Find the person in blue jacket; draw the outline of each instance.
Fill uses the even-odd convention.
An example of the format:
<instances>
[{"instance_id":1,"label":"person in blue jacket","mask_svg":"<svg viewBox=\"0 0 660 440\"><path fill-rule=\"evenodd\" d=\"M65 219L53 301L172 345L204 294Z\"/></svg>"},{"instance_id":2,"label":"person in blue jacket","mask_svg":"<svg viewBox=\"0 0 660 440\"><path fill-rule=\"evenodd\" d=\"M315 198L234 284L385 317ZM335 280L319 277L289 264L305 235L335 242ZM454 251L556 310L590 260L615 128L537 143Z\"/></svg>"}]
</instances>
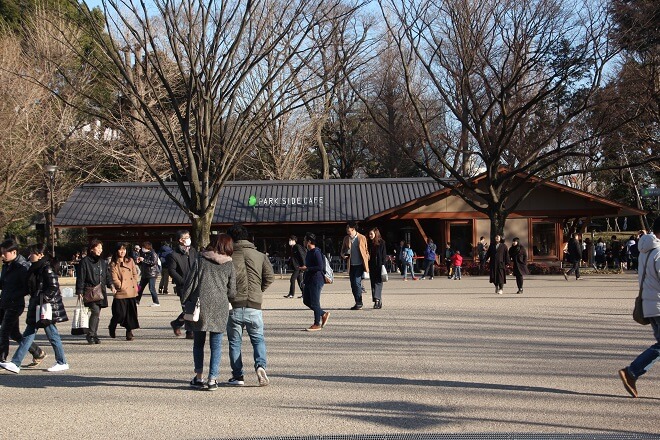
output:
<instances>
[{"instance_id":1,"label":"person in blue jacket","mask_svg":"<svg viewBox=\"0 0 660 440\"><path fill-rule=\"evenodd\" d=\"M304 243L307 249L305 260L305 265L299 268L304 271L303 294L303 303L309 308L314 311L314 324L306 330L309 331L319 331L326 325L329 317L329 312L324 311L321 307L320 302L321 292L325 282L324 272L325 268L325 260L320 249L316 248L317 242L316 234L307 233L304 238Z\"/></svg>"}]
</instances>

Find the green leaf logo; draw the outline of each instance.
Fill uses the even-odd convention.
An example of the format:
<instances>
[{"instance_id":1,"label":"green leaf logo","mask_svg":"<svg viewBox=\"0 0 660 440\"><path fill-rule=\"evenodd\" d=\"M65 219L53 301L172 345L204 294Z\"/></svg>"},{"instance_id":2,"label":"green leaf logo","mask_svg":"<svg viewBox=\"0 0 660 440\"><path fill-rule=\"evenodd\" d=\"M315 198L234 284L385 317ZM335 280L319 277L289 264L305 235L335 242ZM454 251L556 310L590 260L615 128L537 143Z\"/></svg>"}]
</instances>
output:
<instances>
[{"instance_id":1,"label":"green leaf logo","mask_svg":"<svg viewBox=\"0 0 660 440\"><path fill-rule=\"evenodd\" d=\"M248 204L251 208L252 207L256 206L257 202L257 199L255 195L252 195L249 197Z\"/></svg>"}]
</instances>

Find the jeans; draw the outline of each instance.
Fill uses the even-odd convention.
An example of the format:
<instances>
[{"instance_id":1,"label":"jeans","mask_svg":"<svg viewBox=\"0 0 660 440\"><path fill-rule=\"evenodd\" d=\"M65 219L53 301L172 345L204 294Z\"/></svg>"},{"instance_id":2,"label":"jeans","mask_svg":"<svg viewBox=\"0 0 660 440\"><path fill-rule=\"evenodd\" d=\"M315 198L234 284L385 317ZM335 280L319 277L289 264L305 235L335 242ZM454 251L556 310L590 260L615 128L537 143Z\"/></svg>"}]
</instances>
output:
<instances>
[{"instance_id":1,"label":"jeans","mask_svg":"<svg viewBox=\"0 0 660 440\"><path fill-rule=\"evenodd\" d=\"M461 277L461 266L454 266L454 271L453 278L456 279L460 279Z\"/></svg>"},{"instance_id":2,"label":"jeans","mask_svg":"<svg viewBox=\"0 0 660 440\"><path fill-rule=\"evenodd\" d=\"M164 294L168 294L169 286L169 271L168 269L164 267L161 272L161 276L159 284L158 291L163 293Z\"/></svg>"},{"instance_id":3,"label":"jeans","mask_svg":"<svg viewBox=\"0 0 660 440\"><path fill-rule=\"evenodd\" d=\"M349 271L349 275L351 288L355 301L356 305L363 305L362 296L362 280L364 273L364 269L363 265L351 265Z\"/></svg>"},{"instance_id":4,"label":"jeans","mask_svg":"<svg viewBox=\"0 0 660 440\"><path fill-rule=\"evenodd\" d=\"M412 262L406 262L405 264L404 262L403 274L403 278L406 279L407 277L408 270L410 270L411 275L411 279L415 277L414 271L414 267Z\"/></svg>"},{"instance_id":5,"label":"jeans","mask_svg":"<svg viewBox=\"0 0 660 440\"><path fill-rule=\"evenodd\" d=\"M382 293L383 283L381 282L377 282L372 278L371 277L370 281L372 293L372 299L375 303L377 301L375 300L381 301L382 299Z\"/></svg>"},{"instance_id":6,"label":"jeans","mask_svg":"<svg viewBox=\"0 0 660 440\"><path fill-rule=\"evenodd\" d=\"M101 307L98 302L90 303L85 305L90 309L88 336L95 337L97 336L97 333L99 324Z\"/></svg>"},{"instance_id":7,"label":"jeans","mask_svg":"<svg viewBox=\"0 0 660 440\"><path fill-rule=\"evenodd\" d=\"M140 303L143 293L148 283L150 291L153 304L159 304L159 301L157 293L155 283L157 278L142 278L140 282L140 287L139 289L137 302Z\"/></svg>"},{"instance_id":8,"label":"jeans","mask_svg":"<svg viewBox=\"0 0 660 440\"><path fill-rule=\"evenodd\" d=\"M19 329L19 318L22 313L12 309L0 309L0 361L4 362L7 359L9 351L9 340L10 338L18 343L22 343L23 337ZM29 349L29 351L33 357L41 357L43 352L38 345L31 343Z\"/></svg>"},{"instance_id":9,"label":"jeans","mask_svg":"<svg viewBox=\"0 0 660 440\"><path fill-rule=\"evenodd\" d=\"M30 348L36 336L37 329L31 325L27 325L23 334L23 338L18 347L11 360L15 365L20 366L26 354ZM57 364L66 364L67 362L65 357L61 339L55 324L51 324L44 329L50 343L53 348Z\"/></svg>"},{"instance_id":10,"label":"jeans","mask_svg":"<svg viewBox=\"0 0 660 440\"><path fill-rule=\"evenodd\" d=\"M314 311L314 324L320 325L322 315L326 312L321 308L320 302L320 298L323 285L309 282L304 285L303 292L303 304L309 308Z\"/></svg>"},{"instance_id":11,"label":"jeans","mask_svg":"<svg viewBox=\"0 0 660 440\"><path fill-rule=\"evenodd\" d=\"M237 378L243 376L243 366L241 349L242 343L243 327L247 330L253 348L254 358L254 366L255 370L259 367L266 369L266 347L264 337L264 328L262 311L257 309L243 307L230 310L227 326L227 334L229 345L229 353L230 361L233 377Z\"/></svg>"},{"instance_id":12,"label":"jeans","mask_svg":"<svg viewBox=\"0 0 660 440\"><path fill-rule=\"evenodd\" d=\"M427 277L433 278L434 274L434 265L435 261L433 260L425 260L425 268L422 276L425 277L429 276Z\"/></svg>"},{"instance_id":13,"label":"jeans","mask_svg":"<svg viewBox=\"0 0 660 440\"><path fill-rule=\"evenodd\" d=\"M645 374L660 357L660 317L656 316L657 317L650 317L650 322L656 342L639 355L628 367L628 371L633 377L637 378Z\"/></svg>"},{"instance_id":14,"label":"jeans","mask_svg":"<svg viewBox=\"0 0 660 440\"><path fill-rule=\"evenodd\" d=\"M304 291L303 280L303 275L302 271L298 269L294 269L290 279L290 289L288 295L290 296L294 296L296 283L297 283L301 291Z\"/></svg>"},{"instance_id":15,"label":"jeans","mask_svg":"<svg viewBox=\"0 0 660 440\"><path fill-rule=\"evenodd\" d=\"M221 357L221 349L223 334L215 332L209 332L210 336L209 340L210 354L209 372L208 377L210 379L217 379L219 372L219 368ZM194 372L200 375L203 371L204 355L204 344L205 346L207 332L203 331L194 331L193 353L194 367Z\"/></svg>"},{"instance_id":16,"label":"jeans","mask_svg":"<svg viewBox=\"0 0 660 440\"><path fill-rule=\"evenodd\" d=\"M577 261L572 263L572 267L567 273L566 271L566 275L568 275L574 272L575 272L576 279L578 279L580 278L580 274L579 261Z\"/></svg>"}]
</instances>

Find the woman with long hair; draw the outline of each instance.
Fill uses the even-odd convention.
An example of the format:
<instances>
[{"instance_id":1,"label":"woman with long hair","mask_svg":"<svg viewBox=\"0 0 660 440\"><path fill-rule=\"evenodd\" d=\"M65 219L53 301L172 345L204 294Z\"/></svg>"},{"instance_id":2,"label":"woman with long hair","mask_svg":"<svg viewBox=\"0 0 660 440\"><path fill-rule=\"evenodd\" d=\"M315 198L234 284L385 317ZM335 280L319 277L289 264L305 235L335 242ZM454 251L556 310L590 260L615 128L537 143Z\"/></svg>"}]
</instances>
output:
<instances>
[{"instance_id":1,"label":"woman with long hair","mask_svg":"<svg viewBox=\"0 0 660 440\"><path fill-rule=\"evenodd\" d=\"M120 325L126 329L126 340L131 341L134 337L132 330L139 328L137 303L138 277L137 269L133 259L127 256L127 245L124 243L119 243L113 255L110 266L115 292L112 304L112 316L109 326L109 334L111 338L116 338L116 325Z\"/></svg>"},{"instance_id":2,"label":"woman with long hair","mask_svg":"<svg viewBox=\"0 0 660 440\"><path fill-rule=\"evenodd\" d=\"M368 232L369 246L369 253L370 257L369 261L370 273L370 279L372 294L372 299L374 303L373 309L382 309L382 294L383 282L381 270L387 259L385 240L384 242L378 228L373 228Z\"/></svg>"},{"instance_id":3,"label":"woman with long hair","mask_svg":"<svg viewBox=\"0 0 660 440\"><path fill-rule=\"evenodd\" d=\"M97 334L101 308L108 308L107 294L106 287L114 289L111 275L106 260L101 257L103 252L103 243L97 239L92 239L89 244L87 256L81 259L76 280L76 293L90 310L89 327L86 337L88 344L101 344ZM97 298L95 293L88 295L96 291L100 291L101 299Z\"/></svg>"},{"instance_id":4,"label":"woman with long hair","mask_svg":"<svg viewBox=\"0 0 660 440\"><path fill-rule=\"evenodd\" d=\"M27 288L30 297L26 320L26 327L21 341L10 362L0 363L0 367L15 373L19 373L22 361L29 350L35 338L38 329L43 328L54 351L56 360L56 364L48 369L49 373L68 370L69 366L65 357L60 335L56 327L56 323L68 321L59 287L58 276L51 266L50 260L46 255L46 246L41 243L29 247L29 259L31 265L28 271ZM51 316L37 319L37 309L41 310L43 304L48 304L51 311Z\"/></svg>"},{"instance_id":5,"label":"woman with long hair","mask_svg":"<svg viewBox=\"0 0 660 440\"><path fill-rule=\"evenodd\" d=\"M226 330L229 313L229 300L236 296L236 273L231 256L234 250L232 238L224 233L213 237L211 242L205 251L200 252L198 258L194 261L181 296L181 300L185 310L194 309L196 303L200 303L198 321L189 321L188 324L194 335L193 352L194 369L195 375L190 383L191 387L199 389L205 388L210 391L218 389L217 381L221 356L221 346L223 334ZM204 346L207 338L207 331L210 335L209 341L210 349L210 363L207 383L203 381Z\"/></svg>"}]
</instances>

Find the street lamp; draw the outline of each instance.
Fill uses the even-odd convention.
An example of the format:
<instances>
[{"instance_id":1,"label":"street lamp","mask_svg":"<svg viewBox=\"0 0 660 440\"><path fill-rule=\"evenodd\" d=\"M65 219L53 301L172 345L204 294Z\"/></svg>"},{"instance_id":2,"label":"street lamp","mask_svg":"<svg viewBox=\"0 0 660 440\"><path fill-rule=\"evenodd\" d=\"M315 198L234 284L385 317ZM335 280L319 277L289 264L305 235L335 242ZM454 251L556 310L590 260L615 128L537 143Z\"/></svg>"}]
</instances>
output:
<instances>
[{"instance_id":1,"label":"street lamp","mask_svg":"<svg viewBox=\"0 0 660 440\"><path fill-rule=\"evenodd\" d=\"M55 239L54 216L54 186L55 174L57 169L56 165L51 164L44 167L49 176L49 199L50 204L49 215L49 237L51 248L51 258L55 258Z\"/></svg>"}]
</instances>

